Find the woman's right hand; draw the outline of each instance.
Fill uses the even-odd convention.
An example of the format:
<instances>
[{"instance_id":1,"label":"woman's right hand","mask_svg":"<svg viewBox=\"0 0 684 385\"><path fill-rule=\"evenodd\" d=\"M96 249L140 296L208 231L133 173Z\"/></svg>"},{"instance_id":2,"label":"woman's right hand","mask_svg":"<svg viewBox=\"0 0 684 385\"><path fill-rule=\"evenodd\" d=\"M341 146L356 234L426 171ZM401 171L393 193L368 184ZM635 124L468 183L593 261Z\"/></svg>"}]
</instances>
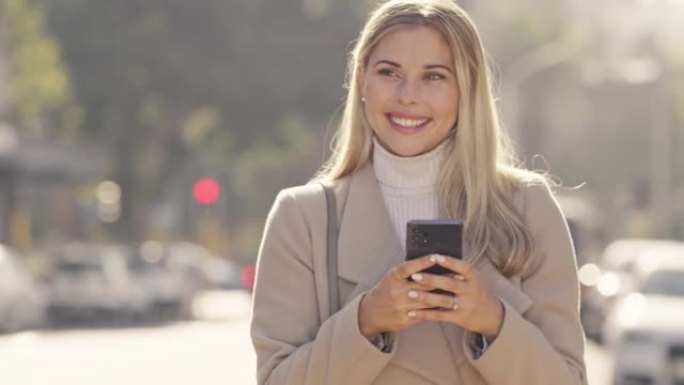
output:
<instances>
[{"instance_id":1,"label":"woman's right hand","mask_svg":"<svg viewBox=\"0 0 684 385\"><path fill-rule=\"evenodd\" d=\"M410 276L436 264L434 256L429 255L405 262L388 271L377 285L366 293L360 304L358 320L361 333L370 341L374 340L381 332L393 332L402 330L421 321L408 316L408 311L416 309L417 305L416 301L409 296L409 292L424 291L429 291L434 288L409 280Z\"/></svg>"}]
</instances>

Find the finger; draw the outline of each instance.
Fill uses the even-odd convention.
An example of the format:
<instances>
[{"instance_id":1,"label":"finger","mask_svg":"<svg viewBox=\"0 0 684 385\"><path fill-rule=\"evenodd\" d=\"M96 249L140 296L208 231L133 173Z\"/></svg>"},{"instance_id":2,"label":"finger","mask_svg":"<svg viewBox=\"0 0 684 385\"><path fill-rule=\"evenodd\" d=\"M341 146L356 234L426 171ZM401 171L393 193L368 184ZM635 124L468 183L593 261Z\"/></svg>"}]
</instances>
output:
<instances>
[{"instance_id":1,"label":"finger","mask_svg":"<svg viewBox=\"0 0 684 385\"><path fill-rule=\"evenodd\" d=\"M417 273L410 276L413 280L431 288L432 289L440 289L459 295L467 294L468 286L467 282L460 279L455 278L451 275L437 275L426 273Z\"/></svg>"},{"instance_id":2,"label":"finger","mask_svg":"<svg viewBox=\"0 0 684 385\"><path fill-rule=\"evenodd\" d=\"M412 291L423 292L428 292L435 289L431 287L420 283L406 280L408 281L402 281L402 284L392 287L391 291L392 297L395 301L400 302L411 303L406 299L409 298L408 292Z\"/></svg>"},{"instance_id":3,"label":"finger","mask_svg":"<svg viewBox=\"0 0 684 385\"><path fill-rule=\"evenodd\" d=\"M406 281L408 285L402 288L405 291L411 290L415 290L424 292L428 292L432 290L434 290L434 288L428 285L419 282L411 281Z\"/></svg>"},{"instance_id":4,"label":"finger","mask_svg":"<svg viewBox=\"0 0 684 385\"><path fill-rule=\"evenodd\" d=\"M418 319L424 321L432 321L447 322L457 324L462 324L462 317L458 311L454 311L447 309L420 309L414 310L414 317L409 318Z\"/></svg>"},{"instance_id":5,"label":"finger","mask_svg":"<svg viewBox=\"0 0 684 385\"><path fill-rule=\"evenodd\" d=\"M442 308L453 309L453 307L456 302L453 296L449 295L439 294L434 293L415 290L408 290L407 295L411 301L415 302L414 308Z\"/></svg>"},{"instance_id":6,"label":"finger","mask_svg":"<svg viewBox=\"0 0 684 385\"><path fill-rule=\"evenodd\" d=\"M402 280L406 280L413 274L417 272L425 269L436 264L436 259L431 257L433 255L427 255L422 257L407 261L399 265L394 268L394 276Z\"/></svg>"},{"instance_id":7,"label":"finger","mask_svg":"<svg viewBox=\"0 0 684 385\"><path fill-rule=\"evenodd\" d=\"M435 259L438 265L446 268L463 277L467 280L472 279L477 270L469 263L457 258L441 255L437 255Z\"/></svg>"},{"instance_id":8,"label":"finger","mask_svg":"<svg viewBox=\"0 0 684 385\"><path fill-rule=\"evenodd\" d=\"M391 295L394 305L398 309L405 310L416 307L416 303L414 299L418 293L424 293L434 289L431 287L410 281L404 281L406 284L393 288Z\"/></svg>"}]
</instances>

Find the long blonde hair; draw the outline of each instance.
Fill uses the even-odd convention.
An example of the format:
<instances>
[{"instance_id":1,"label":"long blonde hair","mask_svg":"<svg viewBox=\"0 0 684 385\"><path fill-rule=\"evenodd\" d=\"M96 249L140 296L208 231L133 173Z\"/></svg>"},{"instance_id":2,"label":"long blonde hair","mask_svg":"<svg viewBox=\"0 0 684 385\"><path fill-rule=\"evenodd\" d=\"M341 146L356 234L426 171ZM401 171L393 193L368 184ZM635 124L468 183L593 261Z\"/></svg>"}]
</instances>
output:
<instances>
[{"instance_id":1,"label":"long blonde hair","mask_svg":"<svg viewBox=\"0 0 684 385\"><path fill-rule=\"evenodd\" d=\"M365 68L370 54L378 42L389 33L401 27L424 26L432 27L443 34L452 50L460 94L457 134L448 140L450 148L442 166L437 192L441 209L452 218L465 217L465 240L471 251L468 261L473 264L482 258L488 258L500 272L507 276L523 273L532 253L532 238L529 230L512 202L513 193L525 183L544 183L543 177L518 167L509 139L501 129L492 92L491 76L480 37L472 21L464 11L450 0L391 0L378 7L371 15L350 54L347 71L347 83L348 93L342 116L332 144L332 154L313 180L337 180L361 168L372 158L372 132L363 112L359 83L360 69Z\"/></svg>"}]
</instances>

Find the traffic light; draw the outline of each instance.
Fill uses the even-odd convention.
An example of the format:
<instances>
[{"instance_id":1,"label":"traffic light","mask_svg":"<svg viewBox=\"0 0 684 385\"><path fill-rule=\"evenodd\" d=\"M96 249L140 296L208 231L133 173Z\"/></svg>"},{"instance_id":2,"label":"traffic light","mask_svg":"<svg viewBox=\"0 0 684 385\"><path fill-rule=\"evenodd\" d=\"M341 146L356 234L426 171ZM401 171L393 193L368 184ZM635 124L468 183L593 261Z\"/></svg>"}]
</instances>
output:
<instances>
[{"instance_id":1,"label":"traffic light","mask_svg":"<svg viewBox=\"0 0 684 385\"><path fill-rule=\"evenodd\" d=\"M203 178L196 181L193 186L193 196L196 202L202 205L211 205L217 202L220 197L221 191L221 186L215 179L211 178Z\"/></svg>"}]
</instances>

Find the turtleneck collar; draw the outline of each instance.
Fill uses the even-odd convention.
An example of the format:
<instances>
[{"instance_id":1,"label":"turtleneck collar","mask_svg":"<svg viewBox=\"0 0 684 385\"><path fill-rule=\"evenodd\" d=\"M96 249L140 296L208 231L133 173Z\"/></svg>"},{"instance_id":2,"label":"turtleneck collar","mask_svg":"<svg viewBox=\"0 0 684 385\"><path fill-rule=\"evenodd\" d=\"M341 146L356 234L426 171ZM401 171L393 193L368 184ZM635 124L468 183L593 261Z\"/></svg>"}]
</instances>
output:
<instances>
[{"instance_id":1,"label":"turtleneck collar","mask_svg":"<svg viewBox=\"0 0 684 385\"><path fill-rule=\"evenodd\" d=\"M427 153L411 157L401 157L391 153L374 137L373 158L373 165L375 173L381 185L393 188L419 188L434 187L437 183L443 159L445 155L448 140L444 141Z\"/></svg>"}]
</instances>

